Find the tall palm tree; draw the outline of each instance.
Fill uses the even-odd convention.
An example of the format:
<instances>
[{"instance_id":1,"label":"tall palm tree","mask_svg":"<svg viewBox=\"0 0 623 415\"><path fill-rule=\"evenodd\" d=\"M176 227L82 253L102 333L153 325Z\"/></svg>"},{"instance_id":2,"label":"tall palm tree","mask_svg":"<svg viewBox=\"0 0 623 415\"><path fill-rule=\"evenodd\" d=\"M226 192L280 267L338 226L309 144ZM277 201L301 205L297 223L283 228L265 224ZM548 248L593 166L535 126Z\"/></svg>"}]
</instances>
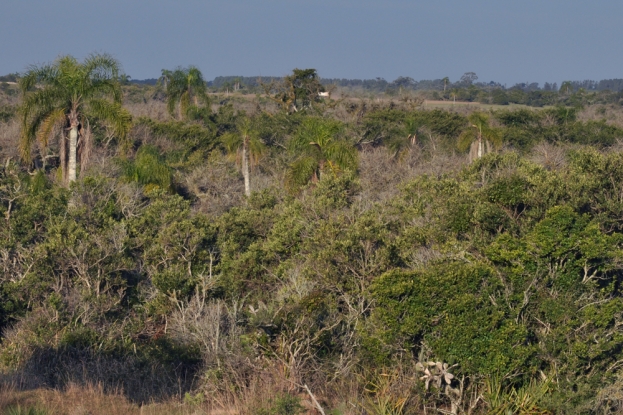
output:
<instances>
[{"instance_id":1,"label":"tall palm tree","mask_svg":"<svg viewBox=\"0 0 623 415\"><path fill-rule=\"evenodd\" d=\"M468 116L469 127L463 131L459 137L458 148L462 151L469 149L470 162L477 158L481 158L484 154L492 150L492 146L501 144L501 137L499 131L489 125L489 117L485 114L481 112L474 112Z\"/></svg>"},{"instance_id":2,"label":"tall palm tree","mask_svg":"<svg viewBox=\"0 0 623 415\"><path fill-rule=\"evenodd\" d=\"M250 165L258 164L259 158L265 153L265 146L260 140L252 127L252 122L247 118L245 118L237 124L237 133L226 133L220 138L227 150L229 155L235 158L237 162L239 161L244 179L245 189L245 194L248 198L251 194L250 175Z\"/></svg>"},{"instance_id":3,"label":"tall palm tree","mask_svg":"<svg viewBox=\"0 0 623 415\"><path fill-rule=\"evenodd\" d=\"M163 69L160 80L164 84L167 95L167 106L170 113L173 117L177 105L178 107L178 115L180 119L187 118L193 106L197 108L200 101L205 105L209 106L210 101L208 96L206 83L200 70L192 65L187 68L178 68L172 71Z\"/></svg>"},{"instance_id":4,"label":"tall palm tree","mask_svg":"<svg viewBox=\"0 0 623 415\"><path fill-rule=\"evenodd\" d=\"M289 149L300 156L292 163L286 177L287 183L290 187L302 186L310 181L317 182L327 170L336 173L340 171L349 170L353 171L357 169L357 155L355 147L346 141L337 138L340 128L339 123L317 118L309 118L304 120L295 136L289 141Z\"/></svg>"},{"instance_id":5,"label":"tall palm tree","mask_svg":"<svg viewBox=\"0 0 623 415\"><path fill-rule=\"evenodd\" d=\"M120 139L125 139L131 126L131 115L121 105L122 93L119 80L120 64L108 54L92 54L81 63L71 56L61 56L53 63L41 66L31 66L20 80L19 84L23 97L23 103L20 110L21 132L19 147L23 162L30 162L32 145L38 140L42 151L46 148L50 139L58 139L60 162L63 178L68 183L75 181L77 174L77 162L79 156L81 172L87 166L92 147L92 137L91 122L102 121Z\"/></svg>"}]
</instances>

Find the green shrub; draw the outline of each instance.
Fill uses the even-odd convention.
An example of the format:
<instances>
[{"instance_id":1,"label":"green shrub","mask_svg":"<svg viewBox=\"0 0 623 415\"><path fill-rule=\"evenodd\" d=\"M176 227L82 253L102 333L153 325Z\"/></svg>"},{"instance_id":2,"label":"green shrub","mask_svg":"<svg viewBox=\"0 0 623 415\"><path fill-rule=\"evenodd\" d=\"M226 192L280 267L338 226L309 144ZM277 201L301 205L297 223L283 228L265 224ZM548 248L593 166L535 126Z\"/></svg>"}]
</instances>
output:
<instances>
[{"instance_id":1,"label":"green shrub","mask_svg":"<svg viewBox=\"0 0 623 415\"><path fill-rule=\"evenodd\" d=\"M15 406L7 408L5 414L8 415L47 415L48 413L47 411L34 407L23 407L19 406Z\"/></svg>"},{"instance_id":2,"label":"green shrub","mask_svg":"<svg viewBox=\"0 0 623 415\"><path fill-rule=\"evenodd\" d=\"M256 415L295 415L300 414L304 412L304 407L300 403L300 398L296 396L293 396L288 393L282 393L272 400L270 408L260 409L256 411Z\"/></svg>"}]
</instances>

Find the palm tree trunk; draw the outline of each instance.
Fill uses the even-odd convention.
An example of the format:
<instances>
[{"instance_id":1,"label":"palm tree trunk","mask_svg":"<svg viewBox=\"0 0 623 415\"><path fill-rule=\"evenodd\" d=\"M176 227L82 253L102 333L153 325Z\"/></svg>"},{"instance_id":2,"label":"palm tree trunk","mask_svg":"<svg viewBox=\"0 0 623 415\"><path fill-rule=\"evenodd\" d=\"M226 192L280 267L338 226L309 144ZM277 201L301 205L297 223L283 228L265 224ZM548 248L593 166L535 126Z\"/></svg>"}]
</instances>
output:
<instances>
[{"instance_id":1,"label":"palm tree trunk","mask_svg":"<svg viewBox=\"0 0 623 415\"><path fill-rule=\"evenodd\" d=\"M249 161L248 154L248 138L243 139L242 160L242 171L244 179L245 189L245 194L248 198L251 195L250 182Z\"/></svg>"},{"instance_id":2,"label":"palm tree trunk","mask_svg":"<svg viewBox=\"0 0 623 415\"><path fill-rule=\"evenodd\" d=\"M483 145L482 140L479 136L478 143L478 153L477 157L480 158L482 158L483 154Z\"/></svg>"},{"instance_id":3,"label":"palm tree trunk","mask_svg":"<svg viewBox=\"0 0 623 415\"><path fill-rule=\"evenodd\" d=\"M480 130L478 130L478 158L481 158L483 155L483 146L482 135L482 131Z\"/></svg>"},{"instance_id":4,"label":"palm tree trunk","mask_svg":"<svg viewBox=\"0 0 623 415\"><path fill-rule=\"evenodd\" d=\"M326 162L327 161L323 158L319 160L318 167L317 178L318 182L321 178L321 174L322 176L324 172L324 167Z\"/></svg>"},{"instance_id":5,"label":"palm tree trunk","mask_svg":"<svg viewBox=\"0 0 623 415\"><path fill-rule=\"evenodd\" d=\"M77 166L77 150L78 130L78 126L72 126L69 133L69 150L68 173L68 184L76 180Z\"/></svg>"}]
</instances>

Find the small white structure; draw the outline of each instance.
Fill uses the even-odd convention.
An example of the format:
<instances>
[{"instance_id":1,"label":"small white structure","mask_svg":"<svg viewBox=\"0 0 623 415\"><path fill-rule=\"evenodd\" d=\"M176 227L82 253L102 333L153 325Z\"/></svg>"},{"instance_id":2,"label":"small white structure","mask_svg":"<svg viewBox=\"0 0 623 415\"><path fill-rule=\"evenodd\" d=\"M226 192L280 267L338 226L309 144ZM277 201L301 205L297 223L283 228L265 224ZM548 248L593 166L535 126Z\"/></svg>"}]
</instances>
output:
<instances>
[{"instance_id":1,"label":"small white structure","mask_svg":"<svg viewBox=\"0 0 623 415\"><path fill-rule=\"evenodd\" d=\"M319 92L318 95L320 97L325 97L330 98L330 92Z\"/></svg>"}]
</instances>

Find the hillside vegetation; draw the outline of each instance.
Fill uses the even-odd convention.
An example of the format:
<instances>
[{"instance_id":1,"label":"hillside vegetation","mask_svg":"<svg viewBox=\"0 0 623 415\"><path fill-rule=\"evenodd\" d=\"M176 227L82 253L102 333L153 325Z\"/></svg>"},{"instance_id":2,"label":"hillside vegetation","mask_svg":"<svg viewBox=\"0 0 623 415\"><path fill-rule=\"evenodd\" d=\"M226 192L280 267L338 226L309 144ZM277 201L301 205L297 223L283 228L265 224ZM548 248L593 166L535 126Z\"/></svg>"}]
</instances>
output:
<instances>
[{"instance_id":1,"label":"hillside vegetation","mask_svg":"<svg viewBox=\"0 0 623 415\"><path fill-rule=\"evenodd\" d=\"M80 388L100 403L108 397L126 414L142 405L180 403L169 413L189 413L294 414L324 410L326 414L415 414L424 413L565 414L620 413L623 409L623 111L619 102L598 104L569 100L541 109L488 109L479 106L427 109L416 94L376 99L343 95L339 99L317 98L322 87L314 73L293 72L290 85L275 82L253 97L198 89L178 90L175 103L164 85L123 85L122 109L132 116L127 135L100 116L88 118L93 147L76 180L68 183L61 173L63 140L48 140L37 134L27 160L18 152L23 120L22 99L15 85L4 88L0 100L0 380L2 410L28 405L45 413L70 413L53 393L67 393L67 402L77 402ZM20 392L41 389L38 399Z\"/></svg>"}]
</instances>

